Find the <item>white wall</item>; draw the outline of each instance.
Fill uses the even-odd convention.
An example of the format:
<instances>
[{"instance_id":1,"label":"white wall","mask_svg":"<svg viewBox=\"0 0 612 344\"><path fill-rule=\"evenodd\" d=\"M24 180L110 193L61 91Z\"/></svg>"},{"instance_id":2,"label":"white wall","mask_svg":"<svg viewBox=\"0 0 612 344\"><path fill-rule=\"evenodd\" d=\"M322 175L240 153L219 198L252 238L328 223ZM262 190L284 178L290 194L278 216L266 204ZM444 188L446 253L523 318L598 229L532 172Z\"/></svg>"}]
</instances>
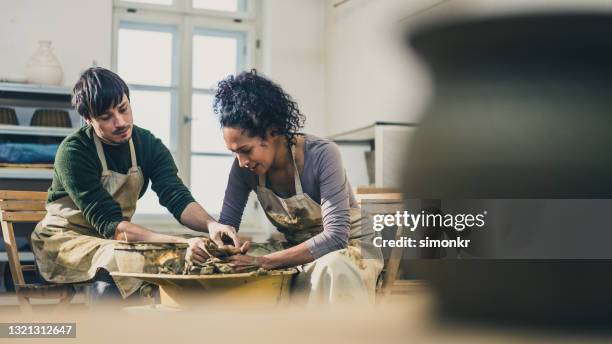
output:
<instances>
[{"instance_id":1,"label":"white wall","mask_svg":"<svg viewBox=\"0 0 612 344\"><path fill-rule=\"evenodd\" d=\"M306 119L306 126L304 131L316 135L321 135L325 134L324 122L325 106L325 56L324 52L325 44L325 0L261 0L262 72L281 85L285 91L294 97Z\"/></svg>"},{"instance_id":2,"label":"white wall","mask_svg":"<svg viewBox=\"0 0 612 344\"><path fill-rule=\"evenodd\" d=\"M81 71L90 66L94 60L101 66L110 68L111 56L112 14L112 0L0 0L0 77L23 76L27 62L38 46L38 40L48 40L52 41L55 53L63 67L64 73L64 85L71 86L75 83Z\"/></svg>"},{"instance_id":3,"label":"white wall","mask_svg":"<svg viewBox=\"0 0 612 344\"><path fill-rule=\"evenodd\" d=\"M407 49L402 41L402 33L412 26L437 17L491 15L538 11L583 10L612 11L612 1L607 0L494 0L349 0L335 7L341 0L326 0L326 19L326 114L324 122L325 133L330 135L365 126L377 121L418 122L431 94L431 85L425 65Z\"/></svg>"},{"instance_id":4,"label":"white wall","mask_svg":"<svg viewBox=\"0 0 612 344\"><path fill-rule=\"evenodd\" d=\"M112 18L112 0L0 0L0 49L1 53L0 77L23 77L28 59L34 52L40 40L51 40L56 54L64 69L64 85L72 86L82 70L90 66L94 60L101 66L110 68L111 62ZM261 12L261 71L281 85L297 102L307 119L305 131L317 135L323 135L325 131L324 115L325 111L325 0L260 0Z\"/></svg>"},{"instance_id":5,"label":"white wall","mask_svg":"<svg viewBox=\"0 0 612 344\"><path fill-rule=\"evenodd\" d=\"M326 5L326 21L327 31L326 62L327 66L326 81L326 128L329 135L369 125L376 121L401 122L415 122L426 101L430 86L422 65L415 59L410 56L402 41L403 31L398 21L404 17L434 3L436 0L352 0L335 7L337 0L327 0Z\"/></svg>"}]
</instances>

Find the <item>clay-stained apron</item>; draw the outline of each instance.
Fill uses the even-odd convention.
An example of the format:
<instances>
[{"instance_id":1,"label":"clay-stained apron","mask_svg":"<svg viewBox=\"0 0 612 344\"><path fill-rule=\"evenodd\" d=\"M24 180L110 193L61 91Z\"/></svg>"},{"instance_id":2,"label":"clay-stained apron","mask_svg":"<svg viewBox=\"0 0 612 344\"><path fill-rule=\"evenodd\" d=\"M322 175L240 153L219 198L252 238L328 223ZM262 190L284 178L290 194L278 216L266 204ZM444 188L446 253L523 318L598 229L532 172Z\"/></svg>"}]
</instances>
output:
<instances>
[{"instance_id":1,"label":"clay-stained apron","mask_svg":"<svg viewBox=\"0 0 612 344\"><path fill-rule=\"evenodd\" d=\"M70 197L67 196L46 205L47 215L37 226L31 236L33 250L40 273L45 280L57 283L71 283L84 282L93 279L99 269L103 268L110 272L118 271L114 248L118 241L103 238L85 218L82 212L75 204ZM123 218L129 221L135 212L137 200L144 182L143 174L137 163L133 141L129 139L129 145L131 160L131 167L126 175L109 170L100 140L94 131L93 135L97 153L102 165L101 183L103 187L120 206ZM113 277L114 281L124 298L130 295L138 289L143 282L134 278Z\"/></svg>"},{"instance_id":2,"label":"clay-stained apron","mask_svg":"<svg viewBox=\"0 0 612 344\"><path fill-rule=\"evenodd\" d=\"M301 266L294 289L304 291L308 294L308 300L313 303L342 301L346 300L372 302L375 294L376 280L383 266L382 252L371 244L375 233L361 225L363 220L360 209L351 208L350 213L351 224L348 247L328 254L308 264ZM296 194L288 198L281 198L265 186L265 176L260 175L256 192L258 199L270 221L283 233L288 243L283 248L278 245L255 244L248 253L257 256L262 255L304 242L323 231L321 205L313 200L303 191L295 159L295 147L291 146Z\"/></svg>"}]
</instances>

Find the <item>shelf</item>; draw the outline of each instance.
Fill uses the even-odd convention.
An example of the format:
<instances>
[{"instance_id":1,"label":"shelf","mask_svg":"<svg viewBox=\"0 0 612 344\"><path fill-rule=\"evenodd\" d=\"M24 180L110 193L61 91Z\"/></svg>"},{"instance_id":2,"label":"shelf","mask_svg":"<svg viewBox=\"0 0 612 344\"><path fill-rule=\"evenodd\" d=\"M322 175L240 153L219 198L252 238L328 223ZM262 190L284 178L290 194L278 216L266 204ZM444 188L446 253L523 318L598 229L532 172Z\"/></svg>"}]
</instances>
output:
<instances>
[{"instance_id":1,"label":"shelf","mask_svg":"<svg viewBox=\"0 0 612 344\"><path fill-rule=\"evenodd\" d=\"M17 135L25 135L46 136L61 137L65 137L71 134L79 128L68 128L46 127L29 126L7 125L0 125L0 134Z\"/></svg>"},{"instance_id":2,"label":"shelf","mask_svg":"<svg viewBox=\"0 0 612 344\"><path fill-rule=\"evenodd\" d=\"M19 252L18 254L21 262L34 262L35 258L32 252ZM8 256L6 252L0 252L0 262L7 262L8 260Z\"/></svg>"},{"instance_id":3,"label":"shelf","mask_svg":"<svg viewBox=\"0 0 612 344\"><path fill-rule=\"evenodd\" d=\"M374 140L376 135L376 128L379 127L393 127L391 126L400 127L415 127L418 125L414 123L392 122L376 122L368 126L328 136L328 138L337 141L365 141Z\"/></svg>"},{"instance_id":4,"label":"shelf","mask_svg":"<svg viewBox=\"0 0 612 344\"><path fill-rule=\"evenodd\" d=\"M72 123L80 123L74 122L76 117L71 105L71 90L67 87L47 85L14 83L0 82L0 105L14 107L20 123L29 123L33 111L38 108L60 108L67 109L71 115ZM0 124L0 136L27 136L35 137L32 143L39 142L38 137L52 137L62 139L79 129L80 125L70 128L66 128L20 125L12 125ZM15 166L7 167L0 167L0 179L29 180L34 184L51 180L53 176L53 168L29 167L15 164ZM18 138L14 137L9 137L8 140L29 141L27 137Z\"/></svg>"},{"instance_id":5,"label":"shelf","mask_svg":"<svg viewBox=\"0 0 612 344\"><path fill-rule=\"evenodd\" d=\"M0 168L0 179L52 179L53 175L53 169L49 169L23 168Z\"/></svg>"},{"instance_id":6,"label":"shelf","mask_svg":"<svg viewBox=\"0 0 612 344\"><path fill-rule=\"evenodd\" d=\"M10 83L0 82L0 91L26 93L54 94L58 95L71 96L71 91L68 87L46 85L34 84L30 84Z\"/></svg>"}]
</instances>

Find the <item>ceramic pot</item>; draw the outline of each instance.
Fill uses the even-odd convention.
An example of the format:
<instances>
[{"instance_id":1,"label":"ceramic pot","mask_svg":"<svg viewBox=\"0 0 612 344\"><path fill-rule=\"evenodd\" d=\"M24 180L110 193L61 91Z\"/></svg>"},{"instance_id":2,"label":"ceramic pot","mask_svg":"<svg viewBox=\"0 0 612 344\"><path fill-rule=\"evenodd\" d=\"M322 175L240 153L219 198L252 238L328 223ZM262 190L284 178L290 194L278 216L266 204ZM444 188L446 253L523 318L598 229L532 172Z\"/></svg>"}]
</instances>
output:
<instances>
[{"instance_id":1,"label":"ceramic pot","mask_svg":"<svg viewBox=\"0 0 612 344\"><path fill-rule=\"evenodd\" d=\"M416 133L406 164L406 191L416 198L573 198L577 199L612 198L612 179L609 172L612 168L612 117L610 113L612 101L608 91L612 85L612 42L604 37L612 32L612 16L599 14L543 14L528 16L469 20L425 28L412 34L411 44L430 66L435 86L434 97Z\"/></svg>"},{"instance_id":2,"label":"ceramic pot","mask_svg":"<svg viewBox=\"0 0 612 344\"><path fill-rule=\"evenodd\" d=\"M447 200L460 199L518 199L537 200L612 199L612 129L612 98L609 94L612 84L612 15L603 13L572 13L564 12L460 20L421 27L410 34L409 43L429 65L435 89L433 100L426 111L406 155L404 192L414 198ZM562 251L553 259L526 260L519 245L514 251L519 253L514 260L420 260L411 265L420 277L430 282L445 313L534 324L538 322L591 325L612 322L611 276L612 260L562 260ZM555 249L570 229L595 242L610 242L609 230L599 233L586 216L583 224L572 228L534 228L497 222L498 218L492 219L487 231L497 231L504 238L515 234L531 238L529 244L544 249ZM551 219L565 214L538 207L532 216L518 219L530 224L540 217ZM582 214L583 209L573 208L573 214Z\"/></svg>"},{"instance_id":3,"label":"ceramic pot","mask_svg":"<svg viewBox=\"0 0 612 344\"><path fill-rule=\"evenodd\" d=\"M49 109L39 109L34 112L30 124L32 126L60 127L65 127L69 128L73 126L72 125L70 117L68 111L63 110Z\"/></svg>"},{"instance_id":4,"label":"ceramic pot","mask_svg":"<svg viewBox=\"0 0 612 344\"><path fill-rule=\"evenodd\" d=\"M17 125L19 124L18 121L15 110L11 108L8 108L0 107L0 124Z\"/></svg>"},{"instance_id":5,"label":"ceramic pot","mask_svg":"<svg viewBox=\"0 0 612 344\"><path fill-rule=\"evenodd\" d=\"M39 41L39 45L37 49L30 59L26 67L25 74L28 83L52 85L61 85L63 80L63 70L59 61L53 52L50 41Z\"/></svg>"}]
</instances>

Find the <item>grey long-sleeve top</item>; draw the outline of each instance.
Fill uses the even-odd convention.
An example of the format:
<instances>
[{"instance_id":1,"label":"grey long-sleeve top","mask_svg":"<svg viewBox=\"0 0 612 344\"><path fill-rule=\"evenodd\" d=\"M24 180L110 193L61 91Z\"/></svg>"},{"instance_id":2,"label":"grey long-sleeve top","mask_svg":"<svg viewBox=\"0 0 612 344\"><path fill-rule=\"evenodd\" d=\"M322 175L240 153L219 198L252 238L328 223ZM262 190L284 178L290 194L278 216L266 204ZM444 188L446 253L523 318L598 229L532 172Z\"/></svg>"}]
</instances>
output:
<instances>
[{"instance_id":1,"label":"grey long-sleeve top","mask_svg":"<svg viewBox=\"0 0 612 344\"><path fill-rule=\"evenodd\" d=\"M315 137L311 135L305 135L304 154L304 167L300 176L303 192L309 195L312 200L321 204L322 211L323 231L305 242L313 257L318 258L330 252L347 247L350 228L350 208L359 208L349 183L342 162L340 153L336 144L328 140ZM221 223L233 226L238 229L245 206L250 192L257 189L258 177L253 171L239 167L237 159L235 160L231 169L219 221Z\"/></svg>"}]
</instances>

